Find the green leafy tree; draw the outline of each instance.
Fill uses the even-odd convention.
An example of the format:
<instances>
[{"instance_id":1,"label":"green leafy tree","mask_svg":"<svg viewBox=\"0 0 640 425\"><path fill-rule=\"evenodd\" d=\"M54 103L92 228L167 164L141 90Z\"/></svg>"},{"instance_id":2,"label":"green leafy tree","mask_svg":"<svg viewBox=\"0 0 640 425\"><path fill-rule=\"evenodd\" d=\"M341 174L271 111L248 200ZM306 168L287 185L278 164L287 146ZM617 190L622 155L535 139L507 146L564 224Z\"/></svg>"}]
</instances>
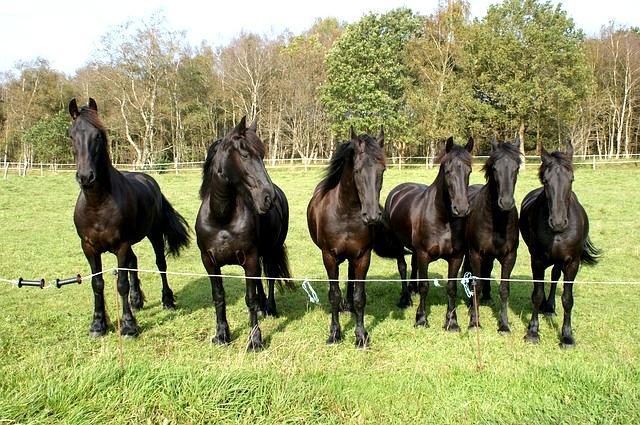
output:
<instances>
[{"instance_id":1,"label":"green leafy tree","mask_svg":"<svg viewBox=\"0 0 640 425\"><path fill-rule=\"evenodd\" d=\"M511 137L516 129L521 140L526 141L525 132L535 132L539 146L544 137L565 138L578 104L584 98L587 75L584 53L582 47L583 33L575 28L573 21L559 5L533 0L506 0L501 4L490 7L486 16L474 26L473 42L466 47L474 59L470 78L473 83L476 98L480 104L478 108L480 118L485 120L489 126ZM532 143L526 143L527 150L534 147Z\"/></svg>"},{"instance_id":2,"label":"green leafy tree","mask_svg":"<svg viewBox=\"0 0 640 425\"><path fill-rule=\"evenodd\" d=\"M398 148L407 138L408 132L407 111L405 94L406 80L408 73L402 58L407 42L418 34L421 26L420 19L408 9L396 9L384 14L368 14L355 23L348 26L329 53L326 60L327 81L322 90L321 99L332 122L332 132L338 137L344 137L351 123L360 131L376 131L383 123L389 137Z\"/></svg>"},{"instance_id":3,"label":"green leafy tree","mask_svg":"<svg viewBox=\"0 0 640 425\"><path fill-rule=\"evenodd\" d=\"M50 117L44 117L39 120L22 134L21 138L23 143L32 146L35 153L35 160L38 162L53 163L68 162L73 162L73 157L68 132L69 124L69 117L67 111L63 110Z\"/></svg>"}]
</instances>

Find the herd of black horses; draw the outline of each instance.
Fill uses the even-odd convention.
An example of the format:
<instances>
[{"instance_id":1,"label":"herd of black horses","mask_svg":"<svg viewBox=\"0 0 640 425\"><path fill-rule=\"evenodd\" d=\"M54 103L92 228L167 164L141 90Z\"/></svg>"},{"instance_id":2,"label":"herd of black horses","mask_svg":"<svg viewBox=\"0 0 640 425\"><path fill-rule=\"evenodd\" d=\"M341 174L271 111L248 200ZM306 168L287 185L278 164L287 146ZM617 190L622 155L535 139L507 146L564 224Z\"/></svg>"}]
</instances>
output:
<instances>
[{"instance_id":1,"label":"herd of black horses","mask_svg":"<svg viewBox=\"0 0 640 425\"><path fill-rule=\"evenodd\" d=\"M519 141L498 143L493 140L491 153L483 168L486 184L469 186L472 158L473 138L464 146L456 145L450 137L438 159L439 170L433 184L403 183L391 190L383 209L379 202L385 164L383 128L375 139L367 134L357 135L352 127L349 140L339 145L307 208L307 221L311 239L320 249L328 276L331 322L327 344L341 341L340 311L351 311L355 317L356 347L366 348L370 340L364 325L365 283L372 250L381 257L396 259L402 286L399 307L412 305L411 290L420 293L415 326L428 326L425 305L429 289L428 264L441 258L448 262L446 331L459 331L456 312L457 277L461 267L475 276L476 292L490 300L490 276L495 259L501 264L499 332L510 333L508 317L509 279L516 260L520 232L530 252L533 281L532 314L525 340L539 341L539 313L555 313L555 290L561 271L564 276L563 304L564 318L560 340L561 347L574 346L571 324L574 281L581 263L596 264L599 253L588 238L588 217L573 191L572 145L568 142L566 152L542 152L539 177L543 186L527 193L518 216L513 195L521 162ZM213 342L226 345L230 340L221 267L234 264L242 266L246 276L246 299L251 327L247 350L256 351L264 348L257 314L277 315L274 284L291 285L285 242L288 230L289 210L285 193L271 180L264 166L265 147L257 134L256 121L247 127L245 118L208 149L200 191L201 205L194 225L202 261L210 278L217 325ZM77 167L76 179L82 188L75 207L74 220L84 253L91 267L95 309L89 334L99 337L107 332L101 253L112 252L117 256L118 269L117 289L122 302L121 335L136 336L139 331L132 309L142 309L144 301L132 245L147 237L153 246L162 281L162 306L174 309L174 295L167 282L165 251L176 256L190 241L188 225L165 198L155 180L147 174L116 171L110 160L105 128L98 116L95 100L80 109L74 98L68 106L73 122L69 130ZM339 264L348 261L347 294L343 299L339 284ZM469 327L480 326L477 310L478 297L471 298ZM544 289L544 272L551 265L553 282L547 298ZM407 280L406 255L411 254L411 280ZM267 277L268 295L262 285L262 273Z\"/></svg>"}]
</instances>

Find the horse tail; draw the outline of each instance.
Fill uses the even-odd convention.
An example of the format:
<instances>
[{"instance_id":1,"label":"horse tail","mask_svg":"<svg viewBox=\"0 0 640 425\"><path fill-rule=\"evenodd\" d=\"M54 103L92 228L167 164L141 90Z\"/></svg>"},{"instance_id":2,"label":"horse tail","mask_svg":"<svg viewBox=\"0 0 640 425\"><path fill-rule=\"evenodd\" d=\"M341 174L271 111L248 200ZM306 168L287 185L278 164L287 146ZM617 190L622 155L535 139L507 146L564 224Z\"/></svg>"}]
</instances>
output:
<instances>
[{"instance_id":1,"label":"horse tail","mask_svg":"<svg viewBox=\"0 0 640 425\"><path fill-rule=\"evenodd\" d=\"M188 225L184 217L177 212L163 194L162 199L162 230L165 242L166 251L173 256L178 256L181 250L189 245L190 241L190 238Z\"/></svg>"},{"instance_id":2,"label":"horse tail","mask_svg":"<svg viewBox=\"0 0 640 425\"><path fill-rule=\"evenodd\" d=\"M373 250L378 257L396 259L397 258L411 253L411 251L407 250L399 239L392 230L385 212L383 212L383 219L378 224L374 225L373 232Z\"/></svg>"},{"instance_id":3,"label":"horse tail","mask_svg":"<svg viewBox=\"0 0 640 425\"><path fill-rule=\"evenodd\" d=\"M269 251L268 255L263 256L262 261L265 275L269 278L274 280L278 285L279 289L283 289L284 286L288 289L294 289L296 284L290 279L291 277L286 246L284 244L278 244Z\"/></svg>"},{"instance_id":4,"label":"horse tail","mask_svg":"<svg viewBox=\"0 0 640 425\"><path fill-rule=\"evenodd\" d=\"M591 266L596 265L599 260L599 258L602 254L602 250L596 247L595 246L587 235L583 244L583 250L581 256L581 263L587 265Z\"/></svg>"}]
</instances>

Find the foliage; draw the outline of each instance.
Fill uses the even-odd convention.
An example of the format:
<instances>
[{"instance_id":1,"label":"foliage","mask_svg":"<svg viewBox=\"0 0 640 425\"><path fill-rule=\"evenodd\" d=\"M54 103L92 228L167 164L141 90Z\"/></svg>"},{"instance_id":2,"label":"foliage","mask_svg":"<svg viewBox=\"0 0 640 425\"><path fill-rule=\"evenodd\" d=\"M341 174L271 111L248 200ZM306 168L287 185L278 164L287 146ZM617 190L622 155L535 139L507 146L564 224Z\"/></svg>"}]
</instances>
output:
<instances>
[{"instance_id":1,"label":"foliage","mask_svg":"<svg viewBox=\"0 0 640 425\"><path fill-rule=\"evenodd\" d=\"M71 144L69 140L68 131L70 118L64 110L51 117L46 117L41 119L31 127L24 132L21 137L23 143L32 145L36 153L35 160L39 162L53 163L67 160L72 154Z\"/></svg>"},{"instance_id":2,"label":"foliage","mask_svg":"<svg viewBox=\"0 0 640 425\"><path fill-rule=\"evenodd\" d=\"M346 137L349 125L353 125L360 131L374 132L384 123L390 139L395 143L407 139L408 118L406 114L405 81L408 77L407 69L402 60L405 44L418 35L420 28L420 19L408 9L396 9L384 14L367 14L356 23L349 25L330 51L326 61L327 73L327 82L323 87L322 100L333 123L332 130L337 137Z\"/></svg>"},{"instance_id":3,"label":"foliage","mask_svg":"<svg viewBox=\"0 0 640 425\"><path fill-rule=\"evenodd\" d=\"M517 129L523 137L525 128L536 132L539 143L542 138L567 138L568 129L579 102L584 98L587 75L584 54L581 44L583 37L582 32L575 28L573 21L559 5L535 0L506 0L500 4L490 6L486 16L473 27L473 42L465 45L474 60L471 78L476 98L480 104L490 106L489 110L492 114L484 117L487 125L512 137ZM528 143L527 149L534 148Z\"/></svg>"}]
</instances>

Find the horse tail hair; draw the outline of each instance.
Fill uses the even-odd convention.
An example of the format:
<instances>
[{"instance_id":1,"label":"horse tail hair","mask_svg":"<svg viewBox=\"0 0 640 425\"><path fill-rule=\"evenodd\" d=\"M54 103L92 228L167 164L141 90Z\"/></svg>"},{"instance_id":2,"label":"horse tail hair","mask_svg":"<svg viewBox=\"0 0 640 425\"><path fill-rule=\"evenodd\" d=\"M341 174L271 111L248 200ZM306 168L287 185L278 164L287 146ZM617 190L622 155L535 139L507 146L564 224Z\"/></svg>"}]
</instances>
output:
<instances>
[{"instance_id":1,"label":"horse tail hair","mask_svg":"<svg viewBox=\"0 0 640 425\"><path fill-rule=\"evenodd\" d=\"M585 239L583 246L583 250L581 256L581 263L587 265L591 266L596 265L599 259L602 254L602 250L596 247L595 246L590 239L588 235Z\"/></svg>"},{"instance_id":2,"label":"horse tail hair","mask_svg":"<svg viewBox=\"0 0 640 425\"><path fill-rule=\"evenodd\" d=\"M190 238L188 225L184 217L177 212L163 194L162 199L162 230L165 242L166 252L173 256L178 256L181 250L189 245L190 241Z\"/></svg>"},{"instance_id":3,"label":"horse tail hair","mask_svg":"<svg viewBox=\"0 0 640 425\"><path fill-rule=\"evenodd\" d=\"M411 252L405 248L399 238L395 235L390 226L386 212L383 212L383 219L373 227L373 252L380 257L385 258L396 259L407 254L411 254Z\"/></svg>"},{"instance_id":4,"label":"horse tail hair","mask_svg":"<svg viewBox=\"0 0 640 425\"><path fill-rule=\"evenodd\" d=\"M278 244L269 251L268 255L264 255L262 259L265 276L276 281L280 290L284 288L289 289L294 289L295 285L291 278L287 251L286 246L284 244Z\"/></svg>"}]
</instances>

